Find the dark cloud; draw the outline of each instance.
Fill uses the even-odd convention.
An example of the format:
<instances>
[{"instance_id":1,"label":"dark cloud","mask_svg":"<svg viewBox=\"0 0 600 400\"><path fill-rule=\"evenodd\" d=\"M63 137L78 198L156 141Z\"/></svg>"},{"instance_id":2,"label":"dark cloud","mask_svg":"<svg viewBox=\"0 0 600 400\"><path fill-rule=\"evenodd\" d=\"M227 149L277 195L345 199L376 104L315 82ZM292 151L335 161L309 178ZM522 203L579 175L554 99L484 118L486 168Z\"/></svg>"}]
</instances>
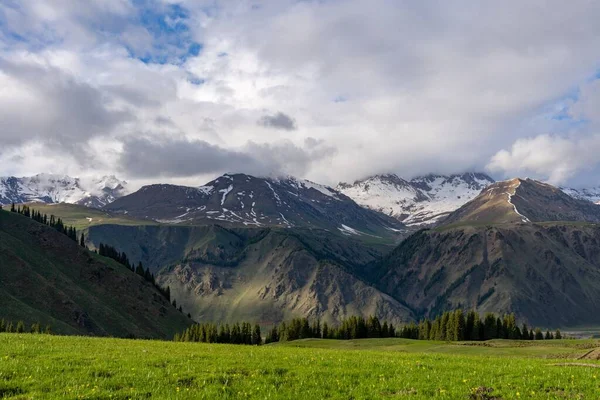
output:
<instances>
[{"instance_id":1,"label":"dark cloud","mask_svg":"<svg viewBox=\"0 0 600 400\"><path fill-rule=\"evenodd\" d=\"M48 144L69 148L86 142L92 137L109 133L121 123L133 119L132 115L127 112L112 109L109 101L102 91L83 82L77 80L58 69L31 63L19 63L0 58L0 72L4 75L2 82L4 90L14 93L16 97L0 96L0 139L6 145L19 145L32 140L38 140Z\"/></svg>"},{"instance_id":2,"label":"dark cloud","mask_svg":"<svg viewBox=\"0 0 600 400\"><path fill-rule=\"evenodd\" d=\"M266 127L291 131L297 129L297 125L294 119L288 115L282 112L278 112L273 115L266 115L260 118L258 122L259 125Z\"/></svg>"},{"instance_id":3,"label":"dark cloud","mask_svg":"<svg viewBox=\"0 0 600 400\"><path fill-rule=\"evenodd\" d=\"M248 142L242 149L235 151L222 148L200 140L191 141L183 139L165 140L155 140L151 138L134 138L126 140L123 144L123 151L119 160L119 166L122 172L129 176L137 178L168 177L187 177L202 174L233 172L243 172L258 175L262 175L287 173L301 175L305 173L312 163L335 154L335 149L324 146L307 149L299 147L288 141L284 141L272 144Z\"/></svg>"}]
</instances>

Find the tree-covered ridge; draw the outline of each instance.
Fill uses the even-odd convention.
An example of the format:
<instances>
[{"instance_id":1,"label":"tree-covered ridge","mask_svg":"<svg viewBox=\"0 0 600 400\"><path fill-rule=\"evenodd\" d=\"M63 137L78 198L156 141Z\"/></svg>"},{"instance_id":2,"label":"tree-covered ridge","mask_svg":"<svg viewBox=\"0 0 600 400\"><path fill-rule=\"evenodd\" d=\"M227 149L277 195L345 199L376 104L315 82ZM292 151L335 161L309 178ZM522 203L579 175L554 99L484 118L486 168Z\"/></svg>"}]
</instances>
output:
<instances>
[{"instance_id":1,"label":"tree-covered ridge","mask_svg":"<svg viewBox=\"0 0 600 400\"><path fill-rule=\"evenodd\" d=\"M49 216L33 209L26 205L16 207L14 203L11 206L10 212L14 212L32 219L38 222L49 226L64 234L76 242L78 241L77 231L75 227L65 225L60 217L56 218L53 214ZM79 243L84 247L84 237L82 233Z\"/></svg>"},{"instance_id":2,"label":"tree-covered ridge","mask_svg":"<svg viewBox=\"0 0 600 400\"><path fill-rule=\"evenodd\" d=\"M170 289L168 285L166 288L161 286L156 282L154 274L150 272L149 268L144 268L142 262L138 262L137 266L130 262L126 252L120 252L114 247L100 243L98 250L99 255L110 258L118 262L142 277L147 281L153 284L158 291L170 302L171 299ZM176 303L174 299L172 304L176 307ZM182 312L181 306L178 310Z\"/></svg>"},{"instance_id":3,"label":"tree-covered ridge","mask_svg":"<svg viewBox=\"0 0 600 400\"><path fill-rule=\"evenodd\" d=\"M77 231L75 227L66 225L60 217L44 214L26 205L21 206L12 203L10 211L32 219L33 220L51 227L64 234L76 242L82 247L87 249L85 242L85 236L82 232L78 239ZM114 247L100 243L99 248L93 251L101 256L110 258L116 261L142 277L147 281L153 284L158 291L171 303L171 299L170 288L161 286L156 282L154 274L150 272L149 268L144 268L142 262L138 262L137 266L131 262L125 252L120 252ZM177 308L175 300L173 300L172 305ZM183 313L181 306L177 309ZM192 317L188 312L188 317Z\"/></svg>"}]
</instances>

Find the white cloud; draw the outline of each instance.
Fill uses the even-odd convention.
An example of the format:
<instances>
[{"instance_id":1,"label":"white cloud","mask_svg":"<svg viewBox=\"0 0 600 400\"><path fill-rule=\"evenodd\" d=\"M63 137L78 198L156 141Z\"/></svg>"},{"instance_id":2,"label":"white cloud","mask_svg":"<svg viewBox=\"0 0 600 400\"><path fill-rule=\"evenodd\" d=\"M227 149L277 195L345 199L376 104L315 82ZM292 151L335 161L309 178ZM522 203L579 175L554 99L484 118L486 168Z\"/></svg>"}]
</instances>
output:
<instances>
[{"instance_id":1,"label":"white cloud","mask_svg":"<svg viewBox=\"0 0 600 400\"><path fill-rule=\"evenodd\" d=\"M512 146L510 151L502 150L492 157L488 167L491 171L503 173L508 176L531 175L546 180L550 183L558 185L565 184L578 173L593 170L600 162L600 134L582 138L568 138L546 135L541 135L530 139L519 139ZM598 183L596 178L592 183Z\"/></svg>"},{"instance_id":2,"label":"white cloud","mask_svg":"<svg viewBox=\"0 0 600 400\"><path fill-rule=\"evenodd\" d=\"M562 135L543 134L533 137L519 139L514 142L509 150L501 150L494 155L487 167L490 171L500 173L505 176L530 175L558 185L573 184L580 186L600 184L598 174L600 166L600 82L596 80L583 85L576 99L567 104L562 117L568 119L567 123L570 127L570 132Z\"/></svg>"}]
</instances>

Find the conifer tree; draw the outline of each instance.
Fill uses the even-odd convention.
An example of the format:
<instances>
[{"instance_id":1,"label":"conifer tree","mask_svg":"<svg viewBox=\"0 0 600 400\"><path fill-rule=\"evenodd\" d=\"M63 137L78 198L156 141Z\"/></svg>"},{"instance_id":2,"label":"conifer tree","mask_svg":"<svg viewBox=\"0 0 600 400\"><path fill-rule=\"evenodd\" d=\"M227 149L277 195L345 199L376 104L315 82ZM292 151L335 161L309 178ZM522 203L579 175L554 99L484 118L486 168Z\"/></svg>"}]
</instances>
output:
<instances>
[{"instance_id":1,"label":"conifer tree","mask_svg":"<svg viewBox=\"0 0 600 400\"><path fill-rule=\"evenodd\" d=\"M392 323L390 323L389 326L389 337L396 337L396 330Z\"/></svg>"},{"instance_id":2,"label":"conifer tree","mask_svg":"<svg viewBox=\"0 0 600 400\"><path fill-rule=\"evenodd\" d=\"M491 313L486 313L483 324L484 326L484 335L483 339L488 340L493 339L497 337L497 324L496 317Z\"/></svg>"},{"instance_id":3,"label":"conifer tree","mask_svg":"<svg viewBox=\"0 0 600 400\"><path fill-rule=\"evenodd\" d=\"M25 331L25 325L23 321L18 321L16 328L16 333L24 333Z\"/></svg>"},{"instance_id":4,"label":"conifer tree","mask_svg":"<svg viewBox=\"0 0 600 400\"><path fill-rule=\"evenodd\" d=\"M329 337L329 327L327 323L328 322L324 322L323 324L322 333L322 338L324 339L328 339Z\"/></svg>"},{"instance_id":5,"label":"conifer tree","mask_svg":"<svg viewBox=\"0 0 600 400\"><path fill-rule=\"evenodd\" d=\"M255 324L254 328L252 332L251 343L253 345L261 345L262 343L262 339L260 327L258 324Z\"/></svg>"},{"instance_id":6,"label":"conifer tree","mask_svg":"<svg viewBox=\"0 0 600 400\"><path fill-rule=\"evenodd\" d=\"M562 339L562 335L559 329L557 329L555 333L555 339Z\"/></svg>"},{"instance_id":7,"label":"conifer tree","mask_svg":"<svg viewBox=\"0 0 600 400\"><path fill-rule=\"evenodd\" d=\"M524 340L529 340L529 331L528 327L526 323L523 323L521 330L521 339Z\"/></svg>"},{"instance_id":8,"label":"conifer tree","mask_svg":"<svg viewBox=\"0 0 600 400\"><path fill-rule=\"evenodd\" d=\"M86 247L85 244L85 239L84 234L82 231L80 238L80 246L85 248Z\"/></svg>"},{"instance_id":9,"label":"conifer tree","mask_svg":"<svg viewBox=\"0 0 600 400\"><path fill-rule=\"evenodd\" d=\"M543 334L540 328L536 328L535 331L535 340L543 340L544 338Z\"/></svg>"},{"instance_id":10,"label":"conifer tree","mask_svg":"<svg viewBox=\"0 0 600 400\"><path fill-rule=\"evenodd\" d=\"M454 325L453 340L461 341L465 340L465 333L466 325L464 313L461 309L457 309L454 314Z\"/></svg>"},{"instance_id":11,"label":"conifer tree","mask_svg":"<svg viewBox=\"0 0 600 400\"><path fill-rule=\"evenodd\" d=\"M448 326L449 315L447 312L443 312L440 324L440 329L436 338L436 340L446 340L447 324Z\"/></svg>"}]
</instances>

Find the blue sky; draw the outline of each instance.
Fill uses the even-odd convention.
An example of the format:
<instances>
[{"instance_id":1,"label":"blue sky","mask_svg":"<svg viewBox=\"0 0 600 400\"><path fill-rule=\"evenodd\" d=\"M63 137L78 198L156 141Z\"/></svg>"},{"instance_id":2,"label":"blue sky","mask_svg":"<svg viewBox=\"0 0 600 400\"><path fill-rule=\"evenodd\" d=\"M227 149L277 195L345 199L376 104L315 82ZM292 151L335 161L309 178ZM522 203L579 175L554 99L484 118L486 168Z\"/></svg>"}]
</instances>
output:
<instances>
[{"instance_id":1,"label":"blue sky","mask_svg":"<svg viewBox=\"0 0 600 400\"><path fill-rule=\"evenodd\" d=\"M484 171L496 177L531 176L557 184L599 185L600 123L600 5L589 3L568 4L552 0L544 7L515 1L471 4L452 0L429 3L353 0L315 1L275 0L220 2L209 0L59 0L6 0L0 3L0 84L5 90L0 95L0 175L36 173L42 171L80 175L111 173L130 180L198 183L228 170L228 163L245 172L259 174L288 173L331 184L391 171L408 178L419 174ZM136 145L157 156L151 168L130 168ZM178 151L213 163L201 163L191 168L176 162Z\"/></svg>"}]
</instances>

